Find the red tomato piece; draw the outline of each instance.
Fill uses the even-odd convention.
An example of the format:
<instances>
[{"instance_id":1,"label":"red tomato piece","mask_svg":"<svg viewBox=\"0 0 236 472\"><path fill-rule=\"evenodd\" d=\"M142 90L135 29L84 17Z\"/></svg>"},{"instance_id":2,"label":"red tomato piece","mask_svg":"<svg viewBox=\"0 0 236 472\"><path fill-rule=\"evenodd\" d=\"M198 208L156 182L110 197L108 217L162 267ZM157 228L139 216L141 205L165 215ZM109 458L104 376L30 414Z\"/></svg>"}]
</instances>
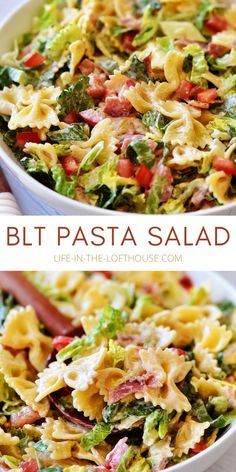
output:
<instances>
[{"instance_id":1,"label":"red tomato piece","mask_svg":"<svg viewBox=\"0 0 236 472\"><path fill-rule=\"evenodd\" d=\"M202 92L198 93L197 98L198 101L204 103L213 103L216 99L218 96L217 89L213 88L206 90Z\"/></svg>"},{"instance_id":2,"label":"red tomato piece","mask_svg":"<svg viewBox=\"0 0 236 472\"><path fill-rule=\"evenodd\" d=\"M45 59L45 57L39 53L38 52L34 52L31 57L24 62L24 65L29 68L34 68L38 67L44 63Z\"/></svg>"},{"instance_id":3,"label":"red tomato piece","mask_svg":"<svg viewBox=\"0 0 236 472\"><path fill-rule=\"evenodd\" d=\"M221 16L217 14L215 14L212 16L204 22L205 27L209 32L214 34L220 32L227 30L229 26L229 24L227 20Z\"/></svg>"},{"instance_id":4,"label":"red tomato piece","mask_svg":"<svg viewBox=\"0 0 236 472\"><path fill-rule=\"evenodd\" d=\"M134 48L133 44L132 44L135 37L139 31L137 30L132 31L126 32L121 35L121 41L123 48L125 51L130 52L134 51L135 48Z\"/></svg>"},{"instance_id":5,"label":"red tomato piece","mask_svg":"<svg viewBox=\"0 0 236 472\"><path fill-rule=\"evenodd\" d=\"M153 176L152 172L151 172L145 164L142 164L138 170L136 174L136 178L140 186L146 188L144 189L148 189L150 187Z\"/></svg>"},{"instance_id":6,"label":"red tomato piece","mask_svg":"<svg viewBox=\"0 0 236 472\"><path fill-rule=\"evenodd\" d=\"M211 42L211 43L208 44L207 52L212 56L217 58L222 56L228 52L229 50L230 49L222 45L216 44L215 44Z\"/></svg>"},{"instance_id":7,"label":"red tomato piece","mask_svg":"<svg viewBox=\"0 0 236 472\"><path fill-rule=\"evenodd\" d=\"M222 171L226 173L227 175L231 175L236 176L236 166L231 160L219 157L215 157L213 162L213 166L216 171Z\"/></svg>"},{"instance_id":8,"label":"red tomato piece","mask_svg":"<svg viewBox=\"0 0 236 472\"><path fill-rule=\"evenodd\" d=\"M34 424L37 420L41 419L40 415L36 412L30 407L26 406L12 413L10 418L10 422L13 427L20 428L27 424Z\"/></svg>"},{"instance_id":9,"label":"red tomato piece","mask_svg":"<svg viewBox=\"0 0 236 472\"><path fill-rule=\"evenodd\" d=\"M191 279L188 275L186 275L182 277L179 282L181 286L187 290L189 290L193 288L193 283Z\"/></svg>"},{"instance_id":10,"label":"red tomato piece","mask_svg":"<svg viewBox=\"0 0 236 472\"><path fill-rule=\"evenodd\" d=\"M76 160L73 156L69 155L68 156L62 157L60 161L63 168L66 174L66 175L70 176L74 174L78 171L78 164Z\"/></svg>"},{"instance_id":11,"label":"red tomato piece","mask_svg":"<svg viewBox=\"0 0 236 472\"><path fill-rule=\"evenodd\" d=\"M184 80L183 80L177 92L180 99L183 100L187 101L191 95L191 92L194 87L194 86L190 81Z\"/></svg>"},{"instance_id":12,"label":"red tomato piece","mask_svg":"<svg viewBox=\"0 0 236 472\"><path fill-rule=\"evenodd\" d=\"M132 113L133 109L133 108L130 102L126 99L121 97L115 96L108 96L105 101L104 112L111 116L116 117L128 116Z\"/></svg>"},{"instance_id":13,"label":"red tomato piece","mask_svg":"<svg viewBox=\"0 0 236 472\"><path fill-rule=\"evenodd\" d=\"M22 149L26 146L24 145L29 142L34 143L40 143L40 139L38 133L36 132L20 132L16 134L16 138L17 146Z\"/></svg>"},{"instance_id":14,"label":"red tomato piece","mask_svg":"<svg viewBox=\"0 0 236 472\"><path fill-rule=\"evenodd\" d=\"M64 336L56 336L53 340L53 347L58 351L59 351L71 343L75 339L74 337Z\"/></svg>"},{"instance_id":15,"label":"red tomato piece","mask_svg":"<svg viewBox=\"0 0 236 472\"><path fill-rule=\"evenodd\" d=\"M23 471L24 472L38 472L39 470L38 464L37 464L36 460L32 459L29 460L20 464L20 466Z\"/></svg>"},{"instance_id":16,"label":"red tomato piece","mask_svg":"<svg viewBox=\"0 0 236 472\"><path fill-rule=\"evenodd\" d=\"M200 453L201 452L207 448L208 447L207 444L206 440L203 437L200 442L196 444L192 450L193 453L196 454Z\"/></svg>"},{"instance_id":17,"label":"red tomato piece","mask_svg":"<svg viewBox=\"0 0 236 472\"><path fill-rule=\"evenodd\" d=\"M118 163L118 169L117 171L119 176L126 178L129 178L133 176L134 175L135 167L133 163L128 159L120 159Z\"/></svg>"},{"instance_id":18,"label":"red tomato piece","mask_svg":"<svg viewBox=\"0 0 236 472\"><path fill-rule=\"evenodd\" d=\"M76 112L72 111L73 112L68 113L68 115L66 115L63 121L68 124L70 124L77 123L78 121L78 116Z\"/></svg>"}]
</instances>

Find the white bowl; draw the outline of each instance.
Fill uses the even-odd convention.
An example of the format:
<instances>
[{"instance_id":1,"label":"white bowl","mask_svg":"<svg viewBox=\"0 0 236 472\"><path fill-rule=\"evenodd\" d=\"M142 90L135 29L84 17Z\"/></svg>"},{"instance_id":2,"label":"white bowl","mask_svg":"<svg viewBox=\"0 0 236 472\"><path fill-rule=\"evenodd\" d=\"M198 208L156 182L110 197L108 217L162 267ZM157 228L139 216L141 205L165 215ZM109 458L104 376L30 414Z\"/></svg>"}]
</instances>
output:
<instances>
[{"instance_id":1,"label":"white bowl","mask_svg":"<svg viewBox=\"0 0 236 472\"><path fill-rule=\"evenodd\" d=\"M211 446L209 448L190 459L171 467L166 470L169 472L203 472L205 471L219 460L233 444L236 440L236 422L234 422L224 435ZM188 272L195 284L210 283L214 301L217 302L227 298L236 304L236 289L232 286L219 274L212 272Z\"/></svg>"},{"instance_id":2,"label":"white bowl","mask_svg":"<svg viewBox=\"0 0 236 472\"><path fill-rule=\"evenodd\" d=\"M21 182L27 191L25 197L38 202L39 212L41 214L40 207L45 214L45 205L51 207L46 210L48 214L83 215L115 215L120 213L95 207L65 197L44 186L26 173L11 151L0 137L0 150L2 163L12 187L17 197L17 188ZM2 40L0 44L0 55L8 51L12 48L15 38L25 32L30 30L32 18L37 12L40 7L44 2L43 0L25 0L17 9L13 10L0 26L0 34ZM196 212L197 214L208 215L229 215L236 214L236 203L232 203L226 205L206 210Z\"/></svg>"}]
</instances>

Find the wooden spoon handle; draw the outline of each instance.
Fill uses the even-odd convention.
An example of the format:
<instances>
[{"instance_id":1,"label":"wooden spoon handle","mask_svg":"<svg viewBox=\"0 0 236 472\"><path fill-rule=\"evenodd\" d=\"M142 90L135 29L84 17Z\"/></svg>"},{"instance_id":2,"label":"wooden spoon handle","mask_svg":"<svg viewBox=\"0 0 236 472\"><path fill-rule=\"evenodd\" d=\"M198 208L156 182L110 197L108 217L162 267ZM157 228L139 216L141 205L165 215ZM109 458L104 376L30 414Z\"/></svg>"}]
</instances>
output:
<instances>
[{"instance_id":1,"label":"wooden spoon handle","mask_svg":"<svg viewBox=\"0 0 236 472\"><path fill-rule=\"evenodd\" d=\"M0 288L10 294L16 299L18 303L24 306L29 305L33 306L39 319L53 336L64 335L75 335L78 330L71 323L69 319L62 315L56 307L40 292L32 284L21 272L13 271L0 271Z\"/></svg>"}]
</instances>

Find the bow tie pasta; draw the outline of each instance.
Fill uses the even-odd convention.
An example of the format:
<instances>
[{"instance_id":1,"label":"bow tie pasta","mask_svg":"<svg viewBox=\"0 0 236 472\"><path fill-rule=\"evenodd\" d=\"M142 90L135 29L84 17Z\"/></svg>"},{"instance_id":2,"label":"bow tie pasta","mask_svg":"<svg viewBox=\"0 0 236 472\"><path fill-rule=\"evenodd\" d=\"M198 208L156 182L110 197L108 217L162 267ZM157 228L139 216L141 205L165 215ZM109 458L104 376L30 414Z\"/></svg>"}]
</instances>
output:
<instances>
[{"instance_id":1,"label":"bow tie pasta","mask_svg":"<svg viewBox=\"0 0 236 472\"><path fill-rule=\"evenodd\" d=\"M0 130L5 141L27 173L49 188L64 196L96 207L126 212L153 214L173 214L197 211L236 202L236 151L235 146L236 124L235 96L236 92L236 7L212 0L47 0L32 23L31 32L16 40L14 50L3 54L0 60Z\"/></svg>"},{"instance_id":2,"label":"bow tie pasta","mask_svg":"<svg viewBox=\"0 0 236 472\"><path fill-rule=\"evenodd\" d=\"M73 337L61 336L52 337L39 322L34 307L19 307L6 293L2 294L0 307L5 314L0 333L0 466L21 472L25 470L66 472L111 471L110 462L116 460L117 470L138 471L142 468L148 472L166 469L179 462L190 458L213 444L227 429L236 416L236 379L235 306L231 301L213 302L209 285L195 286L188 275L174 272L120 272L116 273L56 272L26 272L26 276L66 316L78 327L78 335Z\"/></svg>"}]
</instances>

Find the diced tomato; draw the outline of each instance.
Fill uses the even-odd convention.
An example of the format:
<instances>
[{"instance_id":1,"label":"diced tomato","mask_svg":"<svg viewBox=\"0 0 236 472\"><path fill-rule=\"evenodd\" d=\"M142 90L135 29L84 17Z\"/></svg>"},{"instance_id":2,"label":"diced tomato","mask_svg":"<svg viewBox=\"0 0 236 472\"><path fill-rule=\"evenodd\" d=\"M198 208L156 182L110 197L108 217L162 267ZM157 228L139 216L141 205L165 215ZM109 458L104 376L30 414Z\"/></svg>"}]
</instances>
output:
<instances>
[{"instance_id":1,"label":"diced tomato","mask_svg":"<svg viewBox=\"0 0 236 472\"><path fill-rule=\"evenodd\" d=\"M216 171L222 171L226 173L227 175L231 175L236 176L236 165L231 160L219 157L215 157L213 161L213 166Z\"/></svg>"},{"instance_id":2,"label":"diced tomato","mask_svg":"<svg viewBox=\"0 0 236 472\"><path fill-rule=\"evenodd\" d=\"M190 98L197 98L197 95L200 93L205 91L206 89L197 85L193 86L193 87L190 94Z\"/></svg>"},{"instance_id":3,"label":"diced tomato","mask_svg":"<svg viewBox=\"0 0 236 472\"><path fill-rule=\"evenodd\" d=\"M31 57L24 62L25 67L31 68L35 68L38 67L44 63L45 59L45 57L39 53L38 52L34 52Z\"/></svg>"},{"instance_id":4,"label":"diced tomato","mask_svg":"<svg viewBox=\"0 0 236 472\"><path fill-rule=\"evenodd\" d=\"M134 175L135 167L133 163L128 159L120 159L118 163L118 169L117 171L119 176L126 178L129 178L133 176Z\"/></svg>"},{"instance_id":5,"label":"diced tomato","mask_svg":"<svg viewBox=\"0 0 236 472\"><path fill-rule=\"evenodd\" d=\"M74 174L78 171L78 164L76 160L73 156L69 155L68 156L62 157L60 161L63 168L66 174L66 175L70 176Z\"/></svg>"},{"instance_id":6,"label":"diced tomato","mask_svg":"<svg viewBox=\"0 0 236 472\"><path fill-rule=\"evenodd\" d=\"M181 100L185 100L186 101L190 98L192 89L193 89L194 85L190 82L187 80L183 80L177 92L178 95Z\"/></svg>"},{"instance_id":7,"label":"diced tomato","mask_svg":"<svg viewBox=\"0 0 236 472\"><path fill-rule=\"evenodd\" d=\"M106 79L106 76L98 70L95 70L95 72L89 75L89 86L87 90L88 95L96 99L100 99L104 97L106 89L104 84Z\"/></svg>"},{"instance_id":8,"label":"diced tomato","mask_svg":"<svg viewBox=\"0 0 236 472\"><path fill-rule=\"evenodd\" d=\"M139 31L137 30L132 31L126 32L121 35L121 42L124 50L128 52L130 52L134 51L135 48L134 48L133 44L132 44L135 37L138 33Z\"/></svg>"},{"instance_id":9,"label":"diced tomato","mask_svg":"<svg viewBox=\"0 0 236 472\"><path fill-rule=\"evenodd\" d=\"M217 89L213 88L206 90L200 93L198 93L197 98L198 101L204 103L211 103L215 101L218 96Z\"/></svg>"},{"instance_id":10,"label":"diced tomato","mask_svg":"<svg viewBox=\"0 0 236 472\"><path fill-rule=\"evenodd\" d=\"M102 274L105 278L110 279L112 278L113 272L111 271L96 271L96 273Z\"/></svg>"},{"instance_id":11,"label":"diced tomato","mask_svg":"<svg viewBox=\"0 0 236 472\"><path fill-rule=\"evenodd\" d=\"M180 280L179 282L183 288L186 288L184 289L189 290L193 288L193 283L191 279L188 275L184 275Z\"/></svg>"},{"instance_id":12,"label":"diced tomato","mask_svg":"<svg viewBox=\"0 0 236 472\"><path fill-rule=\"evenodd\" d=\"M105 103L104 112L111 116L116 117L129 116L133 109L133 108L130 102L126 99L121 97L115 96L108 96L105 101Z\"/></svg>"},{"instance_id":13,"label":"diced tomato","mask_svg":"<svg viewBox=\"0 0 236 472\"><path fill-rule=\"evenodd\" d=\"M104 119L104 117L103 113L98 110L90 109L89 109L79 113L79 115L85 122L91 126L94 126L98 123Z\"/></svg>"},{"instance_id":14,"label":"diced tomato","mask_svg":"<svg viewBox=\"0 0 236 472\"><path fill-rule=\"evenodd\" d=\"M20 468L24 471L22 472L38 472L39 470L38 464L37 464L36 460L32 459L29 460L20 464Z\"/></svg>"},{"instance_id":15,"label":"diced tomato","mask_svg":"<svg viewBox=\"0 0 236 472\"><path fill-rule=\"evenodd\" d=\"M40 139L38 133L36 132L20 132L16 134L16 138L17 146L22 149L26 146L24 145L29 142L34 143L40 143Z\"/></svg>"},{"instance_id":16,"label":"diced tomato","mask_svg":"<svg viewBox=\"0 0 236 472\"><path fill-rule=\"evenodd\" d=\"M32 411L32 407L26 406L12 413L10 418L10 422L13 427L20 428L27 424L33 424L38 420L41 418L39 414L33 410Z\"/></svg>"},{"instance_id":17,"label":"diced tomato","mask_svg":"<svg viewBox=\"0 0 236 472\"><path fill-rule=\"evenodd\" d=\"M53 340L53 347L58 351L59 351L71 343L75 339L74 337L64 336L56 336Z\"/></svg>"},{"instance_id":18,"label":"diced tomato","mask_svg":"<svg viewBox=\"0 0 236 472\"><path fill-rule=\"evenodd\" d=\"M146 188L144 189L148 189L150 187L153 176L152 172L151 172L145 164L142 164L138 170L136 174L136 178L140 186Z\"/></svg>"},{"instance_id":19,"label":"diced tomato","mask_svg":"<svg viewBox=\"0 0 236 472\"><path fill-rule=\"evenodd\" d=\"M66 115L63 121L68 124L70 124L77 123L78 119L78 116L76 112L72 111L73 112L68 113L68 115Z\"/></svg>"},{"instance_id":20,"label":"diced tomato","mask_svg":"<svg viewBox=\"0 0 236 472\"><path fill-rule=\"evenodd\" d=\"M222 56L228 52L229 50L230 49L222 45L216 44L215 44L211 42L211 43L208 44L207 52L212 56L217 58Z\"/></svg>"},{"instance_id":21,"label":"diced tomato","mask_svg":"<svg viewBox=\"0 0 236 472\"><path fill-rule=\"evenodd\" d=\"M212 15L209 19L205 20L204 25L205 27L209 32L214 34L217 33L227 30L229 26L229 24L227 20L221 16L217 14Z\"/></svg>"},{"instance_id":22,"label":"diced tomato","mask_svg":"<svg viewBox=\"0 0 236 472\"><path fill-rule=\"evenodd\" d=\"M193 453L196 454L200 453L201 452L207 448L208 447L207 444L206 440L203 437L200 442L196 444L192 450Z\"/></svg>"},{"instance_id":23,"label":"diced tomato","mask_svg":"<svg viewBox=\"0 0 236 472\"><path fill-rule=\"evenodd\" d=\"M147 72L150 73L151 73L152 69L152 62L151 64L152 57L152 53L150 54L149 55L145 57L143 61L146 67Z\"/></svg>"}]
</instances>

